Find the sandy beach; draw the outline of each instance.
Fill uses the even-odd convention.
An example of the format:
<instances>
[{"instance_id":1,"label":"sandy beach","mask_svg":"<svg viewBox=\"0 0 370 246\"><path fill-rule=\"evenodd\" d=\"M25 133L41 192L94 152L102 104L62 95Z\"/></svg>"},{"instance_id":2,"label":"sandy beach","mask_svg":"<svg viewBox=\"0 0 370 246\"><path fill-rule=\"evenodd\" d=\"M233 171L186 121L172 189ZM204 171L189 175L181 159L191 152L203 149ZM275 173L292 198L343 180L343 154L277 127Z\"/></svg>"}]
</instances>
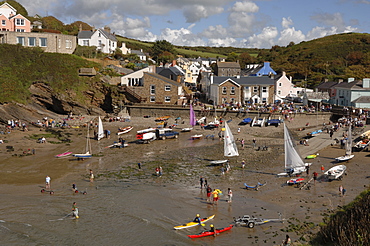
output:
<instances>
[{"instance_id":1,"label":"sandy beach","mask_svg":"<svg viewBox=\"0 0 370 246\"><path fill-rule=\"evenodd\" d=\"M175 190L178 199L190 190L194 192L199 190L199 176L206 177L211 187L220 187L225 193L228 187L232 188L234 195L234 202L230 206L222 200L218 206L232 207L234 216L242 216L246 200L255 200L257 205L264 204L247 213L275 217L278 211L289 221L278 227L288 230L293 226L312 223L316 225L322 221L322 215L353 200L370 183L366 171L368 152L355 152L355 158L347 163L348 172L342 181L324 182L319 181L314 185L312 180L310 189L300 189L294 186L285 186L287 178L277 178L276 174L284 170L283 126L275 127L261 127L239 126L240 119L233 119L229 124L236 140L245 139L245 146L243 150L238 140L239 156L230 158L231 171L221 176L220 168L208 166L210 160L226 159L223 155L223 142L218 139L217 130L203 130L197 125L191 133L180 133L180 139L157 140L149 144L137 144L135 138L136 131L155 126L154 118L135 117L128 122L104 122L104 127L112 132L109 140L105 138L100 141L92 140L93 158L79 161L72 157L55 159L55 155L68 151L84 153L87 127L60 129L53 129L61 138L50 137L45 144L36 143L37 139L30 136L47 133L44 128L30 127L28 132L17 130L0 136L6 142L0 145L0 158L3 160L0 165L2 194L18 197L20 202L22 195L37 197L44 186L45 175L49 175L52 180L51 184L56 193L68 191L73 182L87 182L89 169L93 169L96 177L94 186L109 182L125 181L131 184L150 185L158 185L158 179L153 176L156 166L162 166L164 172L159 183ZM308 140L308 146L297 145L301 156L319 153L319 156L311 161L310 175L305 180L310 180L314 171L320 173L321 164L327 169L335 165L334 158L345 154L339 145L333 145L334 139L342 137L343 129L339 129L331 139L328 133L324 132ZM324 124L329 125L329 114L316 116L304 117L298 115L291 121L286 123L297 142L309 132L322 128ZM117 128L133 125L134 130L122 136L130 146L122 149L106 147L118 140ZM285 237L286 231L271 229L277 235L266 235L267 245L277 245ZM316 231L306 227L297 232L288 232L292 239L303 243L301 236ZM194 201L187 201L200 211L210 209L197 199L204 199L204 193L200 193ZM254 186L257 182L268 183L257 191L245 189L243 183ZM214 135L215 139L190 140L192 134ZM338 196L338 185L343 185L347 191L345 197ZM0 219L8 220L12 217L6 214L6 206L3 205ZM175 126L175 131L188 126L188 120L184 118L184 123ZM80 126L88 118L83 118L69 123ZM256 148L252 146L252 138L257 139ZM246 162L246 168L240 168L243 158ZM138 170L137 162L142 162L142 170ZM268 151L256 150L267 145ZM257 245L266 245L259 241L251 240ZM171 117L168 125L176 123ZM59 139L71 139L69 143ZM10 151L8 146L12 146L15 151ZM36 154L31 154L34 148Z\"/></svg>"}]
</instances>

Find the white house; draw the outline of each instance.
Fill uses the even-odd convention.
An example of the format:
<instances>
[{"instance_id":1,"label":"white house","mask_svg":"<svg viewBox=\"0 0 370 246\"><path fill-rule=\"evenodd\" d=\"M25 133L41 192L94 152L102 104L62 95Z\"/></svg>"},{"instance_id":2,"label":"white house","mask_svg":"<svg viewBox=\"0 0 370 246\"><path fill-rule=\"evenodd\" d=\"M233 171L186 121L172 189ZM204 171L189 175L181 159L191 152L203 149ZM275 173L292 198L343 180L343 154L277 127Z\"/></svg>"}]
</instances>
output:
<instances>
[{"instance_id":1,"label":"white house","mask_svg":"<svg viewBox=\"0 0 370 246\"><path fill-rule=\"evenodd\" d=\"M99 50L103 53L110 54L114 52L116 50L117 46L117 39L114 34L110 33L110 28L108 27L104 27L104 29L99 29L87 31L80 31L77 36L78 40L78 45L83 46L96 46L98 51Z\"/></svg>"},{"instance_id":2,"label":"white house","mask_svg":"<svg viewBox=\"0 0 370 246\"><path fill-rule=\"evenodd\" d=\"M292 77L287 78L289 77L286 76L286 72L283 71L283 73L275 78L275 100L285 99L284 98L290 95L298 95L303 93L305 89L305 88L295 86L292 82ZM311 91L312 93L312 89L306 89L306 91Z\"/></svg>"},{"instance_id":3,"label":"white house","mask_svg":"<svg viewBox=\"0 0 370 246\"><path fill-rule=\"evenodd\" d=\"M144 73L155 73L156 69L155 66L149 66L145 68L144 68L129 74L125 75L121 77L121 81L120 85L133 86L142 86L143 82L142 79L144 75Z\"/></svg>"},{"instance_id":4,"label":"white house","mask_svg":"<svg viewBox=\"0 0 370 246\"><path fill-rule=\"evenodd\" d=\"M370 95L370 78L365 78L361 81L362 80L356 80L353 78L348 78L348 82L342 82L335 86L336 91L335 102L337 105L344 106L352 106L356 107L360 106L363 107L370 108L370 103L368 99L367 99Z\"/></svg>"}]
</instances>

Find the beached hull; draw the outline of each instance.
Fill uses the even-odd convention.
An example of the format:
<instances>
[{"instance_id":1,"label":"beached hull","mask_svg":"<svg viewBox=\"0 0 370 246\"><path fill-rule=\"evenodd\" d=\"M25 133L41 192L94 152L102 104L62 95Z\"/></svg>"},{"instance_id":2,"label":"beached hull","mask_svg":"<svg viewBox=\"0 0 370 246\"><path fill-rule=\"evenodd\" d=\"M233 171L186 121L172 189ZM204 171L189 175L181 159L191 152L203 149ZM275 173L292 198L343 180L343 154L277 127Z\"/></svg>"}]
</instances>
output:
<instances>
[{"instance_id":1,"label":"beached hull","mask_svg":"<svg viewBox=\"0 0 370 246\"><path fill-rule=\"evenodd\" d=\"M307 158L305 159L313 159L317 157L317 155L309 155L305 157Z\"/></svg>"},{"instance_id":2,"label":"beached hull","mask_svg":"<svg viewBox=\"0 0 370 246\"><path fill-rule=\"evenodd\" d=\"M204 136L201 134L199 135L194 135L190 137L193 139L193 140L202 138Z\"/></svg>"},{"instance_id":3,"label":"beached hull","mask_svg":"<svg viewBox=\"0 0 370 246\"><path fill-rule=\"evenodd\" d=\"M335 160L338 162L342 162L351 160L354 156L355 155L344 155L346 156L337 157Z\"/></svg>"},{"instance_id":4,"label":"beached hull","mask_svg":"<svg viewBox=\"0 0 370 246\"><path fill-rule=\"evenodd\" d=\"M189 132L194 129L192 128L182 128L181 132Z\"/></svg>"},{"instance_id":5,"label":"beached hull","mask_svg":"<svg viewBox=\"0 0 370 246\"><path fill-rule=\"evenodd\" d=\"M328 180L334 180L341 179L344 174L345 174L346 170L346 166L344 165L338 165L336 166L335 166L326 171L324 174L327 175Z\"/></svg>"},{"instance_id":6,"label":"beached hull","mask_svg":"<svg viewBox=\"0 0 370 246\"><path fill-rule=\"evenodd\" d=\"M218 165L221 165L228 162L228 160L217 160L213 161L210 161L211 166L212 165L216 165L214 166Z\"/></svg>"},{"instance_id":7,"label":"beached hull","mask_svg":"<svg viewBox=\"0 0 370 246\"><path fill-rule=\"evenodd\" d=\"M195 235L188 235L188 237L193 238L198 238L202 237L211 236L215 234L217 235L218 234L232 229L233 225L231 225L228 227L217 229L216 228L215 232L206 231Z\"/></svg>"},{"instance_id":8,"label":"beached hull","mask_svg":"<svg viewBox=\"0 0 370 246\"><path fill-rule=\"evenodd\" d=\"M72 152L63 152L65 153L60 153L62 154L55 155L55 157L60 158L60 157L64 157L68 156L72 154Z\"/></svg>"},{"instance_id":9,"label":"beached hull","mask_svg":"<svg viewBox=\"0 0 370 246\"><path fill-rule=\"evenodd\" d=\"M84 153L86 154L75 154L72 156L79 158L91 158L92 156L92 154L88 153Z\"/></svg>"},{"instance_id":10,"label":"beached hull","mask_svg":"<svg viewBox=\"0 0 370 246\"><path fill-rule=\"evenodd\" d=\"M291 179L287 181L287 184L290 185L298 184L304 182L305 179L303 178L298 178L296 179Z\"/></svg>"},{"instance_id":11,"label":"beached hull","mask_svg":"<svg viewBox=\"0 0 370 246\"><path fill-rule=\"evenodd\" d=\"M117 133L117 135L119 135L124 134L129 132L134 128L130 126L131 127L126 127L122 129L122 130Z\"/></svg>"},{"instance_id":12,"label":"beached hull","mask_svg":"<svg viewBox=\"0 0 370 246\"><path fill-rule=\"evenodd\" d=\"M190 222L182 225L176 226L173 228L177 230L180 229L184 229L192 227L199 225L199 223L195 222ZM215 216L216 215L211 215L211 216L201 219L201 223L202 221L203 223L208 221L214 218Z\"/></svg>"}]
</instances>

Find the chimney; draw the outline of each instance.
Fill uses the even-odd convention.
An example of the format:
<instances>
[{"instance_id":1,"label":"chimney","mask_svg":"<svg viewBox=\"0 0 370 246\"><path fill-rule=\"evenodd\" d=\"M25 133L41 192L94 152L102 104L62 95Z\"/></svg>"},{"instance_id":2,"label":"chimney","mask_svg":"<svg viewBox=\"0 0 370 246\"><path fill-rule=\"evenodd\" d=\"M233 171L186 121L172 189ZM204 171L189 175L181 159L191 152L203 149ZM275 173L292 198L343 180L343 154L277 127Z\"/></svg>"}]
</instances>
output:
<instances>
[{"instance_id":1,"label":"chimney","mask_svg":"<svg viewBox=\"0 0 370 246\"><path fill-rule=\"evenodd\" d=\"M370 87L370 78L363 78L363 88L369 89Z\"/></svg>"},{"instance_id":2,"label":"chimney","mask_svg":"<svg viewBox=\"0 0 370 246\"><path fill-rule=\"evenodd\" d=\"M105 31L110 34L111 32L111 31L110 27L106 26L104 26L104 31Z\"/></svg>"},{"instance_id":3,"label":"chimney","mask_svg":"<svg viewBox=\"0 0 370 246\"><path fill-rule=\"evenodd\" d=\"M284 70L282 73L282 76L286 77L284 76L286 76L286 72Z\"/></svg>"},{"instance_id":4,"label":"chimney","mask_svg":"<svg viewBox=\"0 0 370 246\"><path fill-rule=\"evenodd\" d=\"M325 83L329 81L328 80L327 78L325 79L324 80Z\"/></svg>"},{"instance_id":5,"label":"chimney","mask_svg":"<svg viewBox=\"0 0 370 246\"><path fill-rule=\"evenodd\" d=\"M211 73L210 76L210 84L213 84L213 73Z\"/></svg>"},{"instance_id":6,"label":"chimney","mask_svg":"<svg viewBox=\"0 0 370 246\"><path fill-rule=\"evenodd\" d=\"M172 63L172 67L176 66L176 60L173 60Z\"/></svg>"},{"instance_id":7,"label":"chimney","mask_svg":"<svg viewBox=\"0 0 370 246\"><path fill-rule=\"evenodd\" d=\"M343 79L339 79L338 82L338 83L342 83L343 81Z\"/></svg>"},{"instance_id":8,"label":"chimney","mask_svg":"<svg viewBox=\"0 0 370 246\"><path fill-rule=\"evenodd\" d=\"M348 83L350 83L354 81L356 79L352 78L348 78Z\"/></svg>"},{"instance_id":9,"label":"chimney","mask_svg":"<svg viewBox=\"0 0 370 246\"><path fill-rule=\"evenodd\" d=\"M79 32L83 31L82 30L82 24L80 24L79 27Z\"/></svg>"}]
</instances>

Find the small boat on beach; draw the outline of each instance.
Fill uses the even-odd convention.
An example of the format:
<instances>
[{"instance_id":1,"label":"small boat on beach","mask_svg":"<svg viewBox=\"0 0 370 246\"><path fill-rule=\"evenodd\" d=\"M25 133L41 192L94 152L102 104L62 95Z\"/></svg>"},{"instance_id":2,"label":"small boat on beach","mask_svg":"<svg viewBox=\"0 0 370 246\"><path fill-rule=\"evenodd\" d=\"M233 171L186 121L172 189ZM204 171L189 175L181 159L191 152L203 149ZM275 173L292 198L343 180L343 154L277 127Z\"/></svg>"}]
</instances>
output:
<instances>
[{"instance_id":1,"label":"small boat on beach","mask_svg":"<svg viewBox=\"0 0 370 246\"><path fill-rule=\"evenodd\" d=\"M193 227L199 225L201 225L197 222L192 222L194 221L190 222L177 226L174 227L174 229L179 230L179 229L183 229ZM215 216L216 215L212 215L201 219L202 224L203 223L208 221L214 218Z\"/></svg>"},{"instance_id":2,"label":"small boat on beach","mask_svg":"<svg viewBox=\"0 0 370 246\"><path fill-rule=\"evenodd\" d=\"M186 127L188 128L183 128L182 127L181 132L189 132L194 129L191 127Z\"/></svg>"},{"instance_id":3,"label":"small boat on beach","mask_svg":"<svg viewBox=\"0 0 370 246\"><path fill-rule=\"evenodd\" d=\"M204 136L201 134L195 134L197 135L192 135L191 138L193 140L200 139Z\"/></svg>"},{"instance_id":4,"label":"small boat on beach","mask_svg":"<svg viewBox=\"0 0 370 246\"><path fill-rule=\"evenodd\" d=\"M345 154L346 155L335 158L336 161L339 162L347 161L351 160L354 156L352 153L352 135L351 126L350 124L348 131L348 135L347 139L345 143Z\"/></svg>"},{"instance_id":5,"label":"small boat on beach","mask_svg":"<svg viewBox=\"0 0 370 246\"><path fill-rule=\"evenodd\" d=\"M216 230L214 232L208 231L204 231L198 234L192 235L188 235L188 237L193 238L198 238L202 237L211 236L215 234L218 235L218 234L232 229L233 225L230 225L227 227L214 229Z\"/></svg>"},{"instance_id":6,"label":"small boat on beach","mask_svg":"<svg viewBox=\"0 0 370 246\"><path fill-rule=\"evenodd\" d=\"M293 178L295 179L291 179L286 182L288 185L291 185L303 183L305 179L303 178Z\"/></svg>"},{"instance_id":7,"label":"small boat on beach","mask_svg":"<svg viewBox=\"0 0 370 246\"><path fill-rule=\"evenodd\" d=\"M258 188L266 185L267 183L268 182L262 183L258 182L258 184L254 186L250 186L245 183L244 184L247 190L252 189L258 190Z\"/></svg>"},{"instance_id":8,"label":"small boat on beach","mask_svg":"<svg viewBox=\"0 0 370 246\"><path fill-rule=\"evenodd\" d=\"M86 141L86 153L80 154L73 154L73 156L79 158L77 159L91 158L92 156L91 145L90 141L89 128L89 123L88 125Z\"/></svg>"},{"instance_id":9,"label":"small boat on beach","mask_svg":"<svg viewBox=\"0 0 370 246\"><path fill-rule=\"evenodd\" d=\"M210 161L210 164L214 166L217 166L222 165L228 162L228 160L213 160L215 161Z\"/></svg>"},{"instance_id":10,"label":"small boat on beach","mask_svg":"<svg viewBox=\"0 0 370 246\"><path fill-rule=\"evenodd\" d=\"M242 120L239 124L240 125L246 125L251 123L252 122L252 118L246 118Z\"/></svg>"},{"instance_id":11,"label":"small boat on beach","mask_svg":"<svg viewBox=\"0 0 370 246\"><path fill-rule=\"evenodd\" d=\"M166 121L171 117L169 116L162 116L164 117L159 117L155 119L155 122L159 122Z\"/></svg>"},{"instance_id":12,"label":"small boat on beach","mask_svg":"<svg viewBox=\"0 0 370 246\"><path fill-rule=\"evenodd\" d=\"M68 156L72 154L72 152L68 151L57 155L54 156L57 158L59 158Z\"/></svg>"},{"instance_id":13,"label":"small boat on beach","mask_svg":"<svg viewBox=\"0 0 370 246\"><path fill-rule=\"evenodd\" d=\"M338 165L331 168L324 173L329 181L336 180L340 180L342 179L344 174L345 174L346 170L347 169L345 165Z\"/></svg>"},{"instance_id":14,"label":"small boat on beach","mask_svg":"<svg viewBox=\"0 0 370 246\"><path fill-rule=\"evenodd\" d=\"M120 128L119 129L119 130L117 134L118 135L124 134L129 132L134 128L131 126L126 126L128 127Z\"/></svg>"},{"instance_id":15,"label":"small boat on beach","mask_svg":"<svg viewBox=\"0 0 370 246\"><path fill-rule=\"evenodd\" d=\"M315 154L314 154L306 156L305 160L306 159L313 159L317 157L318 155L319 157L319 153Z\"/></svg>"}]
</instances>

